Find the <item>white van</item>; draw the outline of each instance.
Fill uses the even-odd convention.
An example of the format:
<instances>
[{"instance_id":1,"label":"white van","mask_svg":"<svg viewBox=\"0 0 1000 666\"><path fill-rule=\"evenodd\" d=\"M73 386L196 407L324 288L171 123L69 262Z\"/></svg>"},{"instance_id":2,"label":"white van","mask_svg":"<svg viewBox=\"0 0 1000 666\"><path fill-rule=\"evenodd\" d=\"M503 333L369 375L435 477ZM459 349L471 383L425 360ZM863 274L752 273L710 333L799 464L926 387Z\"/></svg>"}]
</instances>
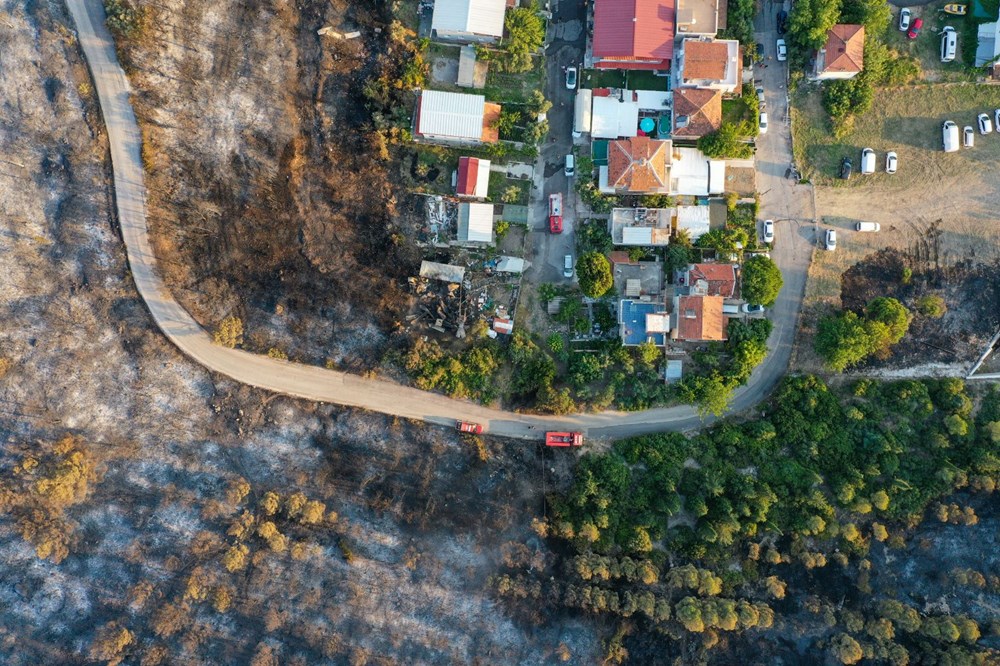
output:
<instances>
[{"instance_id":1,"label":"white van","mask_svg":"<svg viewBox=\"0 0 1000 666\"><path fill-rule=\"evenodd\" d=\"M943 146L944 152L956 152L960 149L959 132L957 124L949 120L944 122L942 127L943 137Z\"/></svg>"},{"instance_id":2,"label":"white van","mask_svg":"<svg viewBox=\"0 0 1000 666\"><path fill-rule=\"evenodd\" d=\"M870 148L864 148L861 157L861 165L860 170L861 174L873 174L875 171L875 151Z\"/></svg>"},{"instance_id":3,"label":"white van","mask_svg":"<svg viewBox=\"0 0 1000 666\"><path fill-rule=\"evenodd\" d=\"M575 157L572 153L565 156L565 162L564 173L567 178L573 177L575 174Z\"/></svg>"},{"instance_id":4,"label":"white van","mask_svg":"<svg viewBox=\"0 0 1000 666\"><path fill-rule=\"evenodd\" d=\"M574 274L574 267L573 256L568 254L564 258L564 270L563 275L567 278L572 278Z\"/></svg>"},{"instance_id":5,"label":"white van","mask_svg":"<svg viewBox=\"0 0 1000 666\"><path fill-rule=\"evenodd\" d=\"M880 232L880 224L872 222L857 222L855 226L855 230L859 232Z\"/></svg>"},{"instance_id":6,"label":"white van","mask_svg":"<svg viewBox=\"0 0 1000 666\"><path fill-rule=\"evenodd\" d=\"M941 40L941 52L940 59L942 63L951 62L955 60L957 49L957 32L952 26L946 26L943 30Z\"/></svg>"}]
</instances>

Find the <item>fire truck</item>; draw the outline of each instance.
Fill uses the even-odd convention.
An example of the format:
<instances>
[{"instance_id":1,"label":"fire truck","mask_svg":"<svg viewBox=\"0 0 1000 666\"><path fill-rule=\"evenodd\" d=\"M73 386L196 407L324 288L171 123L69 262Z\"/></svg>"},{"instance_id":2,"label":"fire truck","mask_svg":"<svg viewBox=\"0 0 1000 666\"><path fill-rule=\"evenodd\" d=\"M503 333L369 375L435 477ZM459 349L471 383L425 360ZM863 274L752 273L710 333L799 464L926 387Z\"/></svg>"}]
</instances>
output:
<instances>
[{"instance_id":1,"label":"fire truck","mask_svg":"<svg viewBox=\"0 0 1000 666\"><path fill-rule=\"evenodd\" d=\"M556 193L549 196L549 224L550 232L554 234L561 233L563 229L562 210L562 193Z\"/></svg>"}]
</instances>

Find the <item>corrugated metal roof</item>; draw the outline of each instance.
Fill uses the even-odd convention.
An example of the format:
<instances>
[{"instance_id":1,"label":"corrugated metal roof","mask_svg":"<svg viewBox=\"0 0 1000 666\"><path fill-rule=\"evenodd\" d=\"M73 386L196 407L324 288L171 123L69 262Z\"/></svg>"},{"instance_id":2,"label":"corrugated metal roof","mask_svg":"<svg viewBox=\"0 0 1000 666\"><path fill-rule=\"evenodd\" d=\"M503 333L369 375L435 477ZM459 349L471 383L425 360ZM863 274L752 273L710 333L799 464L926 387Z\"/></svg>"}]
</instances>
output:
<instances>
[{"instance_id":1,"label":"corrugated metal roof","mask_svg":"<svg viewBox=\"0 0 1000 666\"><path fill-rule=\"evenodd\" d=\"M650 227L624 227L622 230L622 245L648 245L652 244L653 229Z\"/></svg>"},{"instance_id":2,"label":"corrugated metal roof","mask_svg":"<svg viewBox=\"0 0 1000 666\"><path fill-rule=\"evenodd\" d=\"M490 161L472 157L459 157L458 182L456 190L457 194L479 198L486 198L488 191Z\"/></svg>"},{"instance_id":3,"label":"corrugated metal roof","mask_svg":"<svg viewBox=\"0 0 1000 666\"><path fill-rule=\"evenodd\" d=\"M468 33L501 37L503 33L506 0L435 0L432 21L432 29L442 32L453 33Z\"/></svg>"},{"instance_id":4,"label":"corrugated metal roof","mask_svg":"<svg viewBox=\"0 0 1000 666\"><path fill-rule=\"evenodd\" d=\"M675 11L675 0L595 0L594 19L593 54L597 57L634 57L661 60L672 59L674 33Z\"/></svg>"},{"instance_id":5,"label":"corrugated metal roof","mask_svg":"<svg viewBox=\"0 0 1000 666\"><path fill-rule=\"evenodd\" d=\"M454 283L460 283L464 280L465 267L426 261L422 261L419 274L422 278L433 279Z\"/></svg>"},{"instance_id":6,"label":"corrugated metal roof","mask_svg":"<svg viewBox=\"0 0 1000 666\"><path fill-rule=\"evenodd\" d=\"M485 105L485 96L429 90L424 90L421 94L417 133L423 135L459 138L480 141L483 133L483 120Z\"/></svg>"},{"instance_id":7,"label":"corrugated metal roof","mask_svg":"<svg viewBox=\"0 0 1000 666\"><path fill-rule=\"evenodd\" d=\"M459 205L458 232L457 237L460 242L478 242L491 243L493 239L493 214L494 208L492 204L476 203L464 203Z\"/></svg>"}]
</instances>

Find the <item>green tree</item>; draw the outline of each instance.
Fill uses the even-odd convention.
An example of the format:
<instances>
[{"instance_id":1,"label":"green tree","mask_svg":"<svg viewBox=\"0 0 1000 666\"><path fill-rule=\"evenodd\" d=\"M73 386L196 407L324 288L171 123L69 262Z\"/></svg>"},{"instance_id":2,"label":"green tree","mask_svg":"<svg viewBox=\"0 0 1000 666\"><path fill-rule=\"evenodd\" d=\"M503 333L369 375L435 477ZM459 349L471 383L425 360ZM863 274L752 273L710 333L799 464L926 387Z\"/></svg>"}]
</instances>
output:
<instances>
[{"instance_id":1,"label":"green tree","mask_svg":"<svg viewBox=\"0 0 1000 666\"><path fill-rule=\"evenodd\" d=\"M773 305L783 285L783 279L780 270L773 260L763 255L754 255L745 262L742 277L742 295L749 303L767 306Z\"/></svg>"},{"instance_id":2,"label":"green tree","mask_svg":"<svg viewBox=\"0 0 1000 666\"><path fill-rule=\"evenodd\" d=\"M599 298L609 291L613 285L613 278L611 266L606 256L598 252L590 252L580 257L576 268L581 289L585 295L594 298Z\"/></svg>"},{"instance_id":3,"label":"green tree","mask_svg":"<svg viewBox=\"0 0 1000 666\"><path fill-rule=\"evenodd\" d=\"M924 316L935 319L943 317L947 311L947 307L943 297L936 295L926 295L917 301L916 308L919 313Z\"/></svg>"},{"instance_id":4,"label":"green tree","mask_svg":"<svg viewBox=\"0 0 1000 666\"><path fill-rule=\"evenodd\" d=\"M834 637L831 641L830 645L833 655L843 664L854 664L860 661L864 655L863 651L859 643L853 638L847 634L841 633Z\"/></svg>"},{"instance_id":5,"label":"green tree","mask_svg":"<svg viewBox=\"0 0 1000 666\"><path fill-rule=\"evenodd\" d=\"M794 55L802 60L810 52L821 48L826 41L827 33L837 22L839 17L841 4L840 0L799 0L793 5L789 16L788 31L788 37Z\"/></svg>"},{"instance_id":6,"label":"green tree","mask_svg":"<svg viewBox=\"0 0 1000 666\"><path fill-rule=\"evenodd\" d=\"M896 344L903 338L908 330L912 316L907 308L896 299L888 297L878 297L869 302L866 308L866 318L871 321L881 322L888 327L889 336L887 340L887 344Z\"/></svg>"},{"instance_id":7,"label":"green tree","mask_svg":"<svg viewBox=\"0 0 1000 666\"><path fill-rule=\"evenodd\" d=\"M674 614L678 621L680 621L686 630L690 632L702 632L705 628L700 601L696 598L688 596L681 600L675 607Z\"/></svg>"},{"instance_id":8,"label":"green tree","mask_svg":"<svg viewBox=\"0 0 1000 666\"><path fill-rule=\"evenodd\" d=\"M697 142L697 148L707 156L715 158L721 157L738 158L746 159L753 156L753 146L745 140L745 134L741 133L741 129L739 125L732 123L724 123L719 129L700 138Z\"/></svg>"},{"instance_id":9,"label":"green tree","mask_svg":"<svg viewBox=\"0 0 1000 666\"><path fill-rule=\"evenodd\" d=\"M533 4L527 7L517 7L507 10L505 17L505 26L508 36L505 48L505 57L500 60L501 68L508 72L517 73L529 71L533 66L532 55L538 52L544 40L545 34L544 22L539 14L537 5Z\"/></svg>"},{"instance_id":10,"label":"green tree","mask_svg":"<svg viewBox=\"0 0 1000 666\"><path fill-rule=\"evenodd\" d=\"M873 336L865 321L852 312L848 311L835 315L824 316L819 322L814 343L815 349L824 359L829 369L840 372L859 363L879 349L881 341Z\"/></svg>"},{"instance_id":11,"label":"green tree","mask_svg":"<svg viewBox=\"0 0 1000 666\"><path fill-rule=\"evenodd\" d=\"M645 364L650 366L660 359L662 351L654 342L648 341L639 345L637 349L640 360Z\"/></svg>"}]
</instances>

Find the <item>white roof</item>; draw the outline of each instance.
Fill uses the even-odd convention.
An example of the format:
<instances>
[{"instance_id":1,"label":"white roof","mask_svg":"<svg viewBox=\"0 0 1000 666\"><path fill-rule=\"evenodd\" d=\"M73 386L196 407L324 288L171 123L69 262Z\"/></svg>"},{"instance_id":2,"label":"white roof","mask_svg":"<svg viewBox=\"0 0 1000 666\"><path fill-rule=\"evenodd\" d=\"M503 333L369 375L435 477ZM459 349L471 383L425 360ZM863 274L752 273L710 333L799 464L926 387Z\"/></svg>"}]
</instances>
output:
<instances>
[{"instance_id":1,"label":"white roof","mask_svg":"<svg viewBox=\"0 0 1000 666\"><path fill-rule=\"evenodd\" d=\"M652 245L653 241L653 229L650 227L622 227L622 245Z\"/></svg>"},{"instance_id":2,"label":"white roof","mask_svg":"<svg viewBox=\"0 0 1000 666\"><path fill-rule=\"evenodd\" d=\"M575 99L574 118L574 130L583 133L587 133L591 131L592 119L592 91L589 89L581 89L577 94Z\"/></svg>"},{"instance_id":3,"label":"white roof","mask_svg":"<svg viewBox=\"0 0 1000 666\"><path fill-rule=\"evenodd\" d=\"M668 91L656 91L636 90L635 93L639 109L646 110L667 110L672 100L672 93Z\"/></svg>"},{"instance_id":4,"label":"white roof","mask_svg":"<svg viewBox=\"0 0 1000 666\"><path fill-rule=\"evenodd\" d=\"M460 283L464 280L465 267L426 261L422 261L419 274L421 277L455 283Z\"/></svg>"},{"instance_id":5,"label":"white roof","mask_svg":"<svg viewBox=\"0 0 1000 666\"><path fill-rule=\"evenodd\" d=\"M425 90L421 94L417 133L429 136L440 136L478 140L482 139L485 104L485 97L481 95Z\"/></svg>"},{"instance_id":6,"label":"white roof","mask_svg":"<svg viewBox=\"0 0 1000 666\"><path fill-rule=\"evenodd\" d=\"M676 220L678 229L685 229L689 230L692 240L695 240L710 230L710 225L709 206L678 206Z\"/></svg>"},{"instance_id":7,"label":"white roof","mask_svg":"<svg viewBox=\"0 0 1000 666\"><path fill-rule=\"evenodd\" d=\"M500 37L503 33L506 0L435 0L432 21L432 29L445 33L467 33Z\"/></svg>"},{"instance_id":8,"label":"white roof","mask_svg":"<svg viewBox=\"0 0 1000 666\"><path fill-rule=\"evenodd\" d=\"M507 256L500 256L498 260L495 270L499 272L522 273L527 266L527 262L522 258Z\"/></svg>"},{"instance_id":9,"label":"white roof","mask_svg":"<svg viewBox=\"0 0 1000 666\"><path fill-rule=\"evenodd\" d=\"M707 196L710 192L710 177L709 158L695 148L674 148L675 153L670 172L672 194L696 196Z\"/></svg>"},{"instance_id":10,"label":"white roof","mask_svg":"<svg viewBox=\"0 0 1000 666\"><path fill-rule=\"evenodd\" d=\"M463 203L459 205L458 238L459 242L480 242L491 243L493 239L493 204L479 203Z\"/></svg>"},{"instance_id":11,"label":"white roof","mask_svg":"<svg viewBox=\"0 0 1000 666\"><path fill-rule=\"evenodd\" d=\"M620 102L618 98L610 97L593 97L591 134L593 138L606 138L637 137L639 104L633 101Z\"/></svg>"},{"instance_id":12,"label":"white roof","mask_svg":"<svg viewBox=\"0 0 1000 666\"><path fill-rule=\"evenodd\" d=\"M721 160L711 160L709 164L709 194L720 194L724 192L725 188L725 176L726 162Z\"/></svg>"},{"instance_id":13,"label":"white roof","mask_svg":"<svg viewBox=\"0 0 1000 666\"><path fill-rule=\"evenodd\" d=\"M670 332L670 315L665 313L648 313L646 316L646 329L647 333L665 333Z\"/></svg>"}]
</instances>

